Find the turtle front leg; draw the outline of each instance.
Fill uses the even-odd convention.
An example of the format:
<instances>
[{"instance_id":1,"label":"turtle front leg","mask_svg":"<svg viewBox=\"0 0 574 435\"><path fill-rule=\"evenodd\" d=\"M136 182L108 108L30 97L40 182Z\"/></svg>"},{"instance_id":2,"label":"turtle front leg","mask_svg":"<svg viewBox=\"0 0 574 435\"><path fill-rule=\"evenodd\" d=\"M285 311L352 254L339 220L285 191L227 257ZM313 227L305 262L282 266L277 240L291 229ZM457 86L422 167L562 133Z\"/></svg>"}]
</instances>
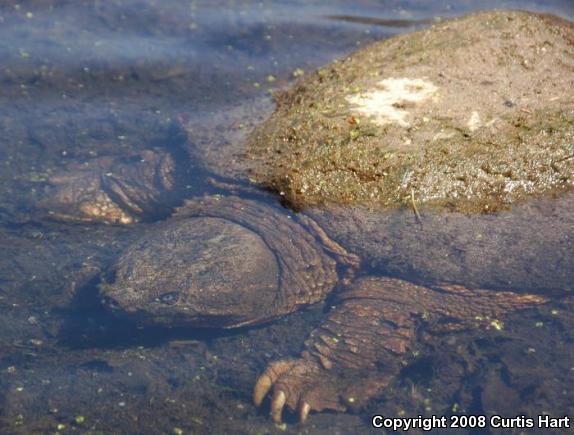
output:
<instances>
[{"instance_id":1,"label":"turtle front leg","mask_svg":"<svg viewBox=\"0 0 574 435\"><path fill-rule=\"evenodd\" d=\"M398 279L374 277L360 280L351 288L341 293L337 304L322 324L312 332L299 359L277 361L270 364L258 380L254 389L254 403L259 406L267 394L272 390L271 413L273 420L280 423L284 406L298 412L300 420L304 422L311 410L320 411L326 409L344 411L350 406L359 406L380 393L397 375L414 343L417 325L424 323L446 331L472 325L484 319L495 319L504 312L543 303L544 299L536 296L476 289L470 290L460 286L442 286L431 289Z\"/></svg>"},{"instance_id":2,"label":"turtle front leg","mask_svg":"<svg viewBox=\"0 0 574 435\"><path fill-rule=\"evenodd\" d=\"M71 164L66 171L51 178L46 192L46 196L38 205L39 209L47 211L49 216L61 220L89 222L101 222L119 224L129 224L137 222L143 218L153 217L169 212L170 207L174 205L175 191L178 184L177 179L181 171L172 155L164 150L146 150L121 157L99 157L81 164Z\"/></svg>"}]
</instances>

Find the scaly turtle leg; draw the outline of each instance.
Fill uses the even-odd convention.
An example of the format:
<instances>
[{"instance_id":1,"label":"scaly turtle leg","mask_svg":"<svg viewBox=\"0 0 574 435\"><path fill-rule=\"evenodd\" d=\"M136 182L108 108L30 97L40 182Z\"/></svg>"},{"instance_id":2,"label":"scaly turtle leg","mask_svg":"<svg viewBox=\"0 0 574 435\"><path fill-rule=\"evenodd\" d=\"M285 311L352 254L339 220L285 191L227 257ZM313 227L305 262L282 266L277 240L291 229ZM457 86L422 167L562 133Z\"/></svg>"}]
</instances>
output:
<instances>
[{"instance_id":1,"label":"scaly turtle leg","mask_svg":"<svg viewBox=\"0 0 574 435\"><path fill-rule=\"evenodd\" d=\"M46 210L51 217L59 219L86 222L101 222L119 224L129 224L137 222L144 217L155 216L169 211L175 197L175 190L178 184L176 180L181 171L176 169L175 158L169 153L162 150L147 150L119 158L99 157L82 164L72 164L65 173L54 176L49 180L50 185L46 193L46 198L38 205L40 209Z\"/></svg>"},{"instance_id":2,"label":"scaly turtle leg","mask_svg":"<svg viewBox=\"0 0 574 435\"><path fill-rule=\"evenodd\" d=\"M507 311L530 307L546 302L543 298L537 296L480 289L471 290L460 286L448 285L430 288L393 278L373 277L359 280L352 287L340 293L337 304L322 324L312 332L299 359L284 360L271 363L257 381L254 390L254 403L259 406L272 389L271 412L274 421L280 422L284 406L298 412L300 420L304 422L311 410L320 411L326 409L343 411L350 405L360 405L386 388L400 370L401 364L414 343L417 326L424 323L443 331L465 328L488 318L492 321Z\"/></svg>"}]
</instances>

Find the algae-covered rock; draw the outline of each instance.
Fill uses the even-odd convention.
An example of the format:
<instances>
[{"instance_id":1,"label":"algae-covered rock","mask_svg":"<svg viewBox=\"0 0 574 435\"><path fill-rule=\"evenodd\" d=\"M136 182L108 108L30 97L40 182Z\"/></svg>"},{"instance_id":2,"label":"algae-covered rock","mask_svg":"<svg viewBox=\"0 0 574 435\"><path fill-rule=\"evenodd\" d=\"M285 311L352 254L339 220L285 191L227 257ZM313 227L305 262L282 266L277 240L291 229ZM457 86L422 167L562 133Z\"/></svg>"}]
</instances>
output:
<instances>
[{"instance_id":1,"label":"algae-covered rock","mask_svg":"<svg viewBox=\"0 0 574 435\"><path fill-rule=\"evenodd\" d=\"M249 154L255 162L254 176L257 180L283 193L291 204L298 206L328 202L364 204L371 206L398 206L413 202L462 211L494 211L526 196L571 188L574 161L574 25L558 18L522 12L485 12L437 24L426 30L400 36L378 43L325 67L279 96L276 112L250 137Z\"/></svg>"}]
</instances>

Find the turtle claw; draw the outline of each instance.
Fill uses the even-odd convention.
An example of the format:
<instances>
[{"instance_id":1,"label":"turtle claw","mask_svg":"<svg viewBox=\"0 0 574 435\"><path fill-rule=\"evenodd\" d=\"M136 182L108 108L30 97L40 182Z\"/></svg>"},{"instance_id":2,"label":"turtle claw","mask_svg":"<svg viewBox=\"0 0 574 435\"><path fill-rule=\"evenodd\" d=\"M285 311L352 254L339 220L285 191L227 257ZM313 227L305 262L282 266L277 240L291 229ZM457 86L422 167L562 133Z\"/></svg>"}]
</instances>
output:
<instances>
[{"instance_id":1,"label":"turtle claw","mask_svg":"<svg viewBox=\"0 0 574 435\"><path fill-rule=\"evenodd\" d=\"M347 409L340 401L335 378L317 363L309 359L302 358L297 360L278 361L271 364L259 378L254 389L253 399L256 405L260 406L269 391L273 390L270 408L272 420L277 423L281 423L283 411L285 407L297 412L300 422L305 423L311 410L318 411L329 409L340 411Z\"/></svg>"},{"instance_id":2,"label":"turtle claw","mask_svg":"<svg viewBox=\"0 0 574 435\"><path fill-rule=\"evenodd\" d=\"M273 419L275 423L281 423L283 409L285 405L286 401L286 396L284 392L278 389L275 393L271 402L271 414Z\"/></svg>"},{"instance_id":3,"label":"turtle claw","mask_svg":"<svg viewBox=\"0 0 574 435\"><path fill-rule=\"evenodd\" d=\"M262 375L258 380L255 386L253 396L253 400L256 406L260 406L263 400L271 388L273 384L272 380L266 375Z\"/></svg>"},{"instance_id":4,"label":"turtle claw","mask_svg":"<svg viewBox=\"0 0 574 435\"><path fill-rule=\"evenodd\" d=\"M254 388L253 399L256 406L260 406L267 394L278 379L292 368L294 361L279 361L270 364L263 374L259 377Z\"/></svg>"},{"instance_id":5,"label":"turtle claw","mask_svg":"<svg viewBox=\"0 0 574 435\"><path fill-rule=\"evenodd\" d=\"M299 419L301 423L305 423L308 417L311 407L308 403L305 402L304 401L300 407L299 414Z\"/></svg>"}]
</instances>

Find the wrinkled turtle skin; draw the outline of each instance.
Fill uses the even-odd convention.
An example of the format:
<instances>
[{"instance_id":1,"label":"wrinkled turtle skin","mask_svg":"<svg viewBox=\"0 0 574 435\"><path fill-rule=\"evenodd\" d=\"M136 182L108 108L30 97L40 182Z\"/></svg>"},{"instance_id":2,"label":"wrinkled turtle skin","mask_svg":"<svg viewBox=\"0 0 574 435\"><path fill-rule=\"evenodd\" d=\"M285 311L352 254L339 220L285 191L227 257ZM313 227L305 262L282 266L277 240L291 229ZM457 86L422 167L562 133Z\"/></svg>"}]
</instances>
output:
<instances>
[{"instance_id":1,"label":"wrinkled turtle skin","mask_svg":"<svg viewBox=\"0 0 574 435\"><path fill-rule=\"evenodd\" d=\"M181 324L230 328L265 322L320 301L335 290L334 307L319 328L312 333L300 358L272 363L258 381L253 395L258 405L272 387L272 417L279 422L284 405L299 412L301 420L305 420L310 410L334 409L343 410L350 405L359 405L383 390L406 361L415 342L417 328L424 325L439 331L449 331L496 321L506 311L534 306L545 301L543 297L528 293L464 287L455 283L435 282L431 285L420 285L398 278L378 276L355 276L361 259L334 240L306 214L295 215L282 208L236 197L207 196L201 199L187 201L168 222L158 223L156 228L127 249L108 273L107 282L101 285L101 296L110 308L141 322L170 325ZM554 251L545 262L564 269L569 284L572 278L573 243L569 243L566 251ZM508 239L505 249L498 248L497 255L502 268L504 258L513 256L528 262ZM540 218L537 229L543 231L553 229L553 219ZM503 216L509 227L525 216L519 213ZM387 259L374 249L370 257L381 264ZM563 203L570 210L574 209L573 197Z\"/></svg>"},{"instance_id":2,"label":"wrinkled turtle skin","mask_svg":"<svg viewBox=\"0 0 574 435\"><path fill-rule=\"evenodd\" d=\"M297 412L303 422L311 410L342 410L362 404L385 389L409 359L421 328L439 332L499 323L504 312L543 304L548 293L558 296L570 294L574 280L574 195L571 190L572 152L572 94L559 87L572 83L572 76L554 77L542 86L554 86L558 99L543 103L532 101L525 87L508 88L523 108L536 108L536 117L523 120L527 128L516 136L518 109L485 121L484 115L453 115L453 129L436 138L437 120L421 121L406 109L426 111L416 103L396 102L394 120L377 126L378 115L334 115L344 140L338 143L341 159L350 163L341 173L330 149L320 151L321 128L307 130L295 105L307 103L309 84L317 84L320 92L323 76L319 73L279 100L278 113L255 133L248 147L249 162L233 161L243 168L253 163L262 184L279 190L288 203L304 210L298 214L281 207L269 195L251 188L220 186L225 194L184 200L169 219L151 225L145 235L126 249L104 275L100 287L102 302L113 311L142 323L232 328L266 322L332 296L332 308L318 328L311 333L299 358L272 362L256 382L253 399L258 406L270 392L272 419L280 422L285 406ZM192 165L163 150L151 150L119 160L99 159L54 178L42 207L57 219L129 224L158 217L157 211L175 206ZM562 66L572 61L574 38L570 24L532 14L498 12L472 16L440 24L433 29L392 39L372 48L384 58L385 48L432 40L433 35L470 28L495 30L518 23L519 36L550 37L543 53L559 46ZM404 66L422 68L427 60L416 43L412 51L398 51L389 70L394 74ZM494 158L495 171L483 169L497 146L512 168L511 173L500 173L503 158ZM362 98L349 81L352 104L339 106L337 94L331 100L342 110L357 110ZM506 68L503 56L497 66L508 79L525 67L515 63ZM276 132L271 128L286 110L297 114ZM417 142L432 134L440 143L417 149ZM379 149L381 132L387 132L393 150ZM301 188L312 176L324 177L311 190ZM432 154L446 155L453 151L456 158L424 158ZM358 53L356 59L369 58L369 49ZM371 133L351 132L368 125ZM549 131L536 128L547 119ZM502 40L517 44L512 33ZM484 32L486 38L496 38L496 31ZM298 133L312 133L301 143ZM468 182L456 179L462 169ZM304 148L311 143L313 158ZM350 143L359 139L364 149ZM485 174L475 178L477 167ZM468 151L459 146L463 137ZM352 69L353 61L340 67ZM429 98L438 92L430 87ZM262 149L262 137L269 140Z\"/></svg>"}]
</instances>

